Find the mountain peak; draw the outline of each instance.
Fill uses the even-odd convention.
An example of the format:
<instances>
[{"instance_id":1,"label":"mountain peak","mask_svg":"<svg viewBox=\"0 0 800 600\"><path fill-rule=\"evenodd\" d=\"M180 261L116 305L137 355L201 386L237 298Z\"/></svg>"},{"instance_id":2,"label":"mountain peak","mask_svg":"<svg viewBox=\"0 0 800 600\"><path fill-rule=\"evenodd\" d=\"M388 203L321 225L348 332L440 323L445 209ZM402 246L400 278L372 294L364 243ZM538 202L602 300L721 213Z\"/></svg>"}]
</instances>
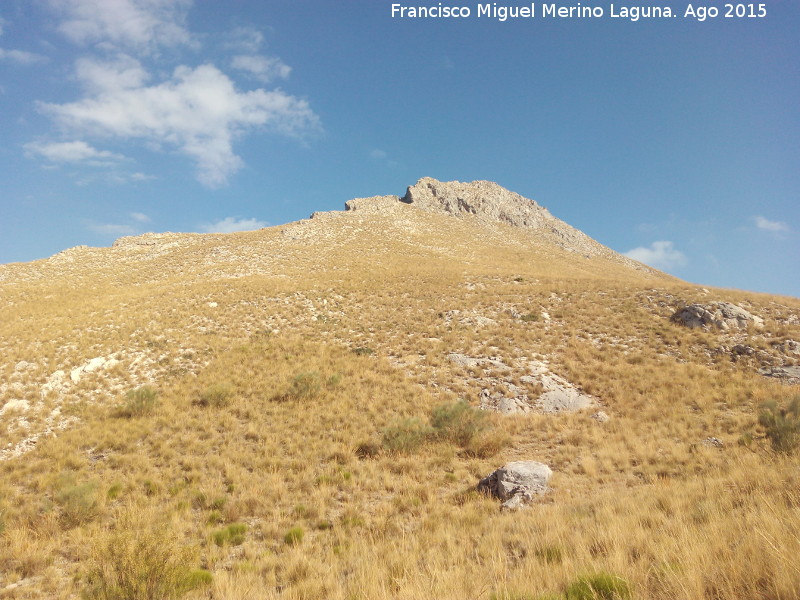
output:
<instances>
[{"instance_id":1,"label":"mountain peak","mask_svg":"<svg viewBox=\"0 0 800 600\"><path fill-rule=\"evenodd\" d=\"M572 226L555 217L544 207L533 200L509 190L494 182L482 180L467 182L453 181L443 182L430 177L423 177L407 189L405 196L381 196L354 199L345 203L346 210L390 212L403 204L425 211L443 213L460 218L474 218L487 224L501 223L532 231L538 238L585 257L604 256L638 270L653 272L650 268L613 251Z\"/></svg>"}]
</instances>

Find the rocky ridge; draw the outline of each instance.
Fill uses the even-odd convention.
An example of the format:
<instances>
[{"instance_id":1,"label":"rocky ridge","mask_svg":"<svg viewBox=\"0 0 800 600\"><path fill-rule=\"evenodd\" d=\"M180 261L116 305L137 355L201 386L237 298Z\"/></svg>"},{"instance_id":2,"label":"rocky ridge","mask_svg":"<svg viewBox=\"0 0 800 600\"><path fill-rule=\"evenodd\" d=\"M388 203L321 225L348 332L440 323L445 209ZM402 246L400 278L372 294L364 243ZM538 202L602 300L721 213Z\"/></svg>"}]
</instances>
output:
<instances>
[{"instance_id":1,"label":"rocky ridge","mask_svg":"<svg viewBox=\"0 0 800 600\"><path fill-rule=\"evenodd\" d=\"M588 258L599 256L612 259L635 269L652 273L652 269L615 252L604 246L577 229L558 219L536 202L490 181L461 182L457 181L443 182L425 176L408 189L404 196L379 196L353 199L345 203L346 211L388 211L397 210L399 204L409 205L424 211L444 213L458 218L471 217L488 223L503 223L518 228L532 230L550 242L562 248Z\"/></svg>"}]
</instances>

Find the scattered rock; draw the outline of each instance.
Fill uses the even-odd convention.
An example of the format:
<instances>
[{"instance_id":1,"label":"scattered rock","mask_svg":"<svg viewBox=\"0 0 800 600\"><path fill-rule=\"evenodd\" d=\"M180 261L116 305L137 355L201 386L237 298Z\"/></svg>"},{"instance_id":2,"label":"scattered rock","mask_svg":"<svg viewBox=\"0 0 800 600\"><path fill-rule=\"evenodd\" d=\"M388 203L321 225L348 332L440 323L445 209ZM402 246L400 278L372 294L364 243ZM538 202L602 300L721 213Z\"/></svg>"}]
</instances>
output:
<instances>
[{"instance_id":1,"label":"scattered rock","mask_svg":"<svg viewBox=\"0 0 800 600\"><path fill-rule=\"evenodd\" d=\"M598 411L591 415L591 418L595 420L600 423L607 423L610 419L609 415L603 411Z\"/></svg>"},{"instance_id":2,"label":"scattered rock","mask_svg":"<svg viewBox=\"0 0 800 600\"><path fill-rule=\"evenodd\" d=\"M545 362L531 361L530 365L531 369L536 375L545 392L536 399L535 404L540 411L545 413L572 412L586 408L594 404L594 399L581 391L568 381L550 372Z\"/></svg>"},{"instance_id":3,"label":"scattered rock","mask_svg":"<svg viewBox=\"0 0 800 600\"><path fill-rule=\"evenodd\" d=\"M675 312L670 318L675 322L691 328L712 326L724 330L732 328L745 329L750 325L763 326L763 319L734 304L726 302L714 302L709 304L695 304L689 305Z\"/></svg>"},{"instance_id":4,"label":"scattered rock","mask_svg":"<svg viewBox=\"0 0 800 600\"><path fill-rule=\"evenodd\" d=\"M26 412L30 409L30 404L27 400L19 399L13 399L6 402L0 409L0 415L2 415L9 411Z\"/></svg>"},{"instance_id":5,"label":"scattered rock","mask_svg":"<svg viewBox=\"0 0 800 600\"><path fill-rule=\"evenodd\" d=\"M788 385L796 385L800 384L800 366L778 366L776 367L763 367L758 371L762 376L775 378Z\"/></svg>"},{"instance_id":6,"label":"scattered rock","mask_svg":"<svg viewBox=\"0 0 800 600\"><path fill-rule=\"evenodd\" d=\"M800 342L790 339L779 343L775 343L774 345L777 350L785 354L800 355Z\"/></svg>"},{"instance_id":7,"label":"scattered rock","mask_svg":"<svg viewBox=\"0 0 800 600\"><path fill-rule=\"evenodd\" d=\"M465 368L488 367L492 367L505 369L509 369L510 367L500 360L495 358L475 358L457 353L450 353L446 358L457 365Z\"/></svg>"},{"instance_id":8,"label":"scattered rock","mask_svg":"<svg viewBox=\"0 0 800 600\"><path fill-rule=\"evenodd\" d=\"M731 353L738 356L752 356L755 352L754 348L748 345L736 344L731 349Z\"/></svg>"},{"instance_id":9,"label":"scattered rock","mask_svg":"<svg viewBox=\"0 0 800 600\"><path fill-rule=\"evenodd\" d=\"M57 370L49 376L46 382L42 386L40 392L43 399L50 393L53 392L60 394L62 394L67 384L67 377L65 371L61 370Z\"/></svg>"},{"instance_id":10,"label":"scattered rock","mask_svg":"<svg viewBox=\"0 0 800 600\"><path fill-rule=\"evenodd\" d=\"M500 510L507 510L520 508L531 502L535 497L543 495L548 489L547 484L552 474L552 470L545 464L534 461L516 461L511 462L489 474L478 483L477 489L503 501Z\"/></svg>"},{"instance_id":11,"label":"scattered rock","mask_svg":"<svg viewBox=\"0 0 800 600\"><path fill-rule=\"evenodd\" d=\"M79 383L83 375L103 369L109 369L121 362L113 358L97 357L80 366L70 371L70 378L73 383Z\"/></svg>"},{"instance_id":12,"label":"scattered rock","mask_svg":"<svg viewBox=\"0 0 800 600\"><path fill-rule=\"evenodd\" d=\"M715 437L708 437L701 441L702 446L717 448L721 448L724 447L724 443L719 439Z\"/></svg>"}]
</instances>

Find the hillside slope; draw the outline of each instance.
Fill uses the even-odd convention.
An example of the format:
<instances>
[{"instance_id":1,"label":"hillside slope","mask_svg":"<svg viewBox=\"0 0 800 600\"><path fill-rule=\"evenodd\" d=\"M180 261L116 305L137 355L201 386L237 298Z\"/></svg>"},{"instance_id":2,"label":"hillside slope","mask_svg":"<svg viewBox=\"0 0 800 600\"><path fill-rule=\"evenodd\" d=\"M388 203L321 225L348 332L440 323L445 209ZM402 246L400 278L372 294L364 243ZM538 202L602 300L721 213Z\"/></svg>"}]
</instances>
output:
<instances>
[{"instance_id":1,"label":"hillside slope","mask_svg":"<svg viewBox=\"0 0 800 600\"><path fill-rule=\"evenodd\" d=\"M0 266L0 440L0 597L121 598L123 564L142 579L164 583L141 597L234 598L533 598L572 593L600 572L635 598L792 598L800 595L800 498L797 454L775 452L757 415L762 401L791 401L797 388L758 373L799 364L800 300L696 287L620 256L550 215L545 209L490 182L444 183L426 177L401 196L350 200L343 212L315 213L311 219L258 231L229 234L151 234L118 240L111 248L72 248L40 262ZM539 460L554 469L550 492L522 511L500 512L497 501L473 491L480 477L511 460ZM763 319L761 326L688 329L670 318L683 305L728 301ZM552 401L553 386L587 400L585 408Z\"/></svg>"}]
</instances>

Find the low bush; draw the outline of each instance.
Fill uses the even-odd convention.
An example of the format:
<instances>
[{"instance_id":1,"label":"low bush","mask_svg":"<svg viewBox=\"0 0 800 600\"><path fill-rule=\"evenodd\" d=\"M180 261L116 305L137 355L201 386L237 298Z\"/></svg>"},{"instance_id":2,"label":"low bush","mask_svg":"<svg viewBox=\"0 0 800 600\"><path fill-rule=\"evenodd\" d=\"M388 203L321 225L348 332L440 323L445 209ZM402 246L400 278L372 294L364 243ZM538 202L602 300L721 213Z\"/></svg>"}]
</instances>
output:
<instances>
[{"instance_id":1,"label":"low bush","mask_svg":"<svg viewBox=\"0 0 800 600\"><path fill-rule=\"evenodd\" d=\"M178 543L166 530L143 532L126 528L109 537L106 543L94 548L88 572L85 581L86 585L84 597L93 600L168 600L181 597L189 591L211 583L212 575L208 571L192 568L194 556L191 549Z\"/></svg>"},{"instance_id":2,"label":"low bush","mask_svg":"<svg viewBox=\"0 0 800 600\"><path fill-rule=\"evenodd\" d=\"M408 418L399 422L384 429L383 434L382 444L385 449L391 452L410 452L416 450L430 438L433 430L427 425L417 418Z\"/></svg>"},{"instance_id":3,"label":"low bush","mask_svg":"<svg viewBox=\"0 0 800 600\"><path fill-rule=\"evenodd\" d=\"M565 593L566 600L625 600L631 597L630 586L626 580L618 576L604 572L601 572L590 575L580 576L576 581L568 586Z\"/></svg>"},{"instance_id":4,"label":"low bush","mask_svg":"<svg viewBox=\"0 0 800 600\"><path fill-rule=\"evenodd\" d=\"M212 533L212 539L217 546L232 545L240 545L244 542L247 525L240 523L234 523Z\"/></svg>"},{"instance_id":5,"label":"low bush","mask_svg":"<svg viewBox=\"0 0 800 600\"><path fill-rule=\"evenodd\" d=\"M209 387L201 393L195 402L198 406L219 408L226 406L230 403L233 392L233 387L228 383L218 383Z\"/></svg>"},{"instance_id":6,"label":"low bush","mask_svg":"<svg viewBox=\"0 0 800 600\"><path fill-rule=\"evenodd\" d=\"M296 545L303 541L304 535L304 531L300 526L291 528L285 535L284 538L284 542L288 545Z\"/></svg>"},{"instance_id":7,"label":"low bush","mask_svg":"<svg viewBox=\"0 0 800 600\"><path fill-rule=\"evenodd\" d=\"M786 453L792 452L797 449L800 444L800 395L784 406L779 406L775 400L763 404L759 416L759 423L766 429L766 435L775 451Z\"/></svg>"},{"instance_id":8,"label":"low bush","mask_svg":"<svg viewBox=\"0 0 800 600\"><path fill-rule=\"evenodd\" d=\"M100 514L102 507L95 483L90 482L74 485L65 485L56 495L56 502L61 506L61 521L68 527L75 527L93 520Z\"/></svg>"},{"instance_id":9,"label":"low bush","mask_svg":"<svg viewBox=\"0 0 800 600\"><path fill-rule=\"evenodd\" d=\"M144 386L131 390L126 394L124 404L117 409L117 416L128 418L140 417L150 415L154 410L157 402L158 392L153 388L149 386Z\"/></svg>"},{"instance_id":10,"label":"low bush","mask_svg":"<svg viewBox=\"0 0 800 600\"><path fill-rule=\"evenodd\" d=\"M486 413L472 407L465 401L461 400L454 403L441 405L433 409L431 416L431 425L437 438L465 447L469 445L477 435L486 430L488 426Z\"/></svg>"}]
</instances>

